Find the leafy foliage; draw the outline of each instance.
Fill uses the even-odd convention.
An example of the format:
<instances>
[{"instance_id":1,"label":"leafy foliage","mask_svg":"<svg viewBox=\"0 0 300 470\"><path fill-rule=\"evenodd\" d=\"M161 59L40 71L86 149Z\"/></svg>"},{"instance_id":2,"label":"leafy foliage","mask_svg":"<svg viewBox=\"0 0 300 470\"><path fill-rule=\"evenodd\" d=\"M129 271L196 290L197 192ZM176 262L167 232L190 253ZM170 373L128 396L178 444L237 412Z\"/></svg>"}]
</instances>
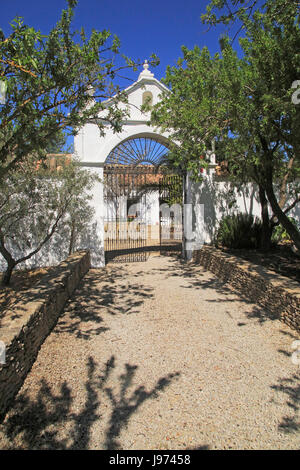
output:
<instances>
[{"instance_id":1,"label":"leafy foliage","mask_svg":"<svg viewBox=\"0 0 300 470\"><path fill-rule=\"evenodd\" d=\"M61 132L57 133L53 139L50 140L46 148L46 153L49 154L49 153L56 154L73 153L73 146L68 146L66 140L66 136L62 130Z\"/></svg>"},{"instance_id":2,"label":"leafy foliage","mask_svg":"<svg viewBox=\"0 0 300 470\"><path fill-rule=\"evenodd\" d=\"M261 222L252 215L241 213L224 216L220 222L219 228L216 237L216 245L234 249L255 249L259 247L261 235Z\"/></svg>"},{"instance_id":3,"label":"leafy foliage","mask_svg":"<svg viewBox=\"0 0 300 470\"><path fill-rule=\"evenodd\" d=\"M300 233L288 218L287 213L300 201L299 186L295 182L300 173L300 106L294 104L291 98L294 91L291 85L300 77L299 43L300 45L299 10L294 2L288 9L289 15L284 11L275 15L271 3L267 2L263 12L259 9L249 16L241 13L246 35L239 41L245 56L239 58L228 37L223 37L221 43L221 53L211 57L207 48L189 50L183 46L183 57L178 60L176 67L168 67L165 81L171 88L171 94L165 94L162 102L155 106L152 115L153 123L169 130L174 141L180 143L180 148L173 150L174 164L192 170L198 170L202 153L209 149L212 141L216 142L217 157L228 162L231 179L242 182L256 182L260 190L260 199L262 206L262 221L267 228L272 226L267 210L266 197L273 211L273 219L280 222L285 228L300 250ZM287 206L288 192L293 182L294 200ZM212 1L213 6L219 8L227 2ZM245 2L232 1L236 6ZM283 2L276 1L276 6Z\"/></svg>"},{"instance_id":4,"label":"leafy foliage","mask_svg":"<svg viewBox=\"0 0 300 470\"><path fill-rule=\"evenodd\" d=\"M95 181L95 176L85 170L80 169L76 162L70 162L60 165L60 171L53 170L41 162L37 162L34 158L30 157L18 164L15 170L10 170L0 182L0 251L7 264L7 270L4 279L4 283L9 283L12 270L20 263L25 261L37 254L56 233L69 227L69 237L65 237L61 242L67 245L71 235L71 227L74 226L77 233L81 231L91 218L92 212L88 208L88 202L91 197L88 192Z\"/></svg>"},{"instance_id":5,"label":"leafy foliage","mask_svg":"<svg viewBox=\"0 0 300 470\"><path fill-rule=\"evenodd\" d=\"M272 242L278 244L276 243L282 242L291 241L291 239L288 233L285 229L281 224L280 224L276 226L272 234ZM289 219L297 228L297 223L295 219L293 217L289 217Z\"/></svg>"},{"instance_id":6,"label":"leafy foliage","mask_svg":"<svg viewBox=\"0 0 300 470\"><path fill-rule=\"evenodd\" d=\"M120 101L126 102L126 95L113 83L121 68L137 66L132 60L124 56L124 65L119 67L114 66L116 56L119 52L120 42L118 37L114 36L107 30L99 31L93 30L88 39L83 28L80 32L72 31L73 9L77 2L73 0L69 0L67 9L62 11L61 18L47 36L25 24L20 17L15 18L11 25L13 31L6 39L3 34L0 40L0 80L5 82L7 87L5 104L0 107L0 178L11 168L28 155L35 154L43 158L45 150L62 130L73 135L87 122L91 120L97 124L101 133L104 129L103 120L99 120L99 112L105 112L105 119L115 131L119 131L124 114L117 105ZM153 56L152 65L158 62ZM106 101L113 96L113 100Z\"/></svg>"},{"instance_id":7,"label":"leafy foliage","mask_svg":"<svg viewBox=\"0 0 300 470\"><path fill-rule=\"evenodd\" d=\"M216 97L216 85L218 56L212 59L206 46L202 51L196 46L192 51L182 46L183 57L178 59L177 66L167 67L166 76L162 81L171 89L171 93L165 92L162 97L162 101L153 107L151 115L152 124L159 126L162 130L170 132L172 144L167 157L171 166L184 172L188 171L193 174L194 179L199 179L199 169L207 166L206 151L211 149L211 143L216 134L214 127L213 112L211 105Z\"/></svg>"},{"instance_id":8,"label":"leafy foliage","mask_svg":"<svg viewBox=\"0 0 300 470\"><path fill-rule=\"evenodd\" d=\"M234 36L234 40L239 35L241 31L247 28L247 24L253 20L258 13L267 14L271 19L275 19L279 17L283 19L294 17L295 13L300 10L300 4L298 0L216 0L211 0L209 4L206 7L206 13L201 15L202 23L209 25L211 27L220 24L224 24L229 28L238 22L238 28Z\"/></svg>"}]
</instances>

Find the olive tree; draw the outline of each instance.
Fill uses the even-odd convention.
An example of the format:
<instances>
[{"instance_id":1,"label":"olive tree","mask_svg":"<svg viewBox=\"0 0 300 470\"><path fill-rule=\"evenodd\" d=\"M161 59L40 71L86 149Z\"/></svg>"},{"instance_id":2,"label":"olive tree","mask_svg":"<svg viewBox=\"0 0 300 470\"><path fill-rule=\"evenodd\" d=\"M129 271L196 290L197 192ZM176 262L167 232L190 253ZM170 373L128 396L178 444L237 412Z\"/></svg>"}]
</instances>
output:
<instances>
[{"instance_id":1,"label":"olive tree","mask_svg":"<svg viewBox=\"0 0 300 470\"><path fill-rule=\"evenodd\" d=\"M8 285L14 268L18 265L28 260L38 253L50 240L56 234L63 230L62 242L65 246L65 251L71 253L73 249L76 238L92 218L93 212L88 203L91 197L90 190L95 182L96 176L80 167L77 162L67 161L56 168L52 168L44 162L32 157L28 157L7 173L0 181L0 252L6 262L7 267L2 280L3 285Z\"/></svg>"}]
</instances>

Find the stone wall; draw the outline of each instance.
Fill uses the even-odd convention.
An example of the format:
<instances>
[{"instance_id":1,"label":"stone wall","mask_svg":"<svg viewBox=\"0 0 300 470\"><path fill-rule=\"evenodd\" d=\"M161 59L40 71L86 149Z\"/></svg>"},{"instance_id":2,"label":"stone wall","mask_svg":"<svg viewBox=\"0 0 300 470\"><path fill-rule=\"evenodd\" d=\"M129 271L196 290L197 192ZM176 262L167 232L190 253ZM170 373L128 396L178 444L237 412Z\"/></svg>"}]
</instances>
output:
<instances>
[{"instance_id":1,"label":"stone wall","mask_svg":"<svg viewBox=\"0 0 300 470\"><path fill-rule=\"evenodd\" d=\"M297 282L276 273L265 268L243 260L235 256L228 254L209 246L204 246L199 250L194 253L194 261L213 273L221 280L227 282L243 297L262 306L275 318L280 319L295 330L300 331L300 286Z\"/></svg>"},{"instance_id":2,"label":"stone wall","mask_svg":"<svg viewBox=\"0 0 300 470\"><path fill-rule=\"evenodd\" d=\"M88 251L74 253L53 270L42 278L35 286L27 290L20 300L16 302L11 310L1 322L0 333L0 339L6 346L6 363L0 366L0 420L4 417L5 413L22 385L36 358L41 345L56 323L59 316L63 309L66 302L78 285L80 280L90 268L90 255Z\"/></svg>"}]
</instances>

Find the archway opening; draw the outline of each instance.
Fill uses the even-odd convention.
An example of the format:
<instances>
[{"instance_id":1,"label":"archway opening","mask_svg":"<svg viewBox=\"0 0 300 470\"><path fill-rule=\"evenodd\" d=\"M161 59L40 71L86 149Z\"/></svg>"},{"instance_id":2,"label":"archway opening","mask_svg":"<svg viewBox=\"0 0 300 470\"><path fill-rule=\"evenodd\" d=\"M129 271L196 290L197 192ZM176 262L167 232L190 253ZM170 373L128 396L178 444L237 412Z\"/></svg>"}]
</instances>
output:
<instances>
[{"instance_id":1,"label":"archway opening","mask_svg":"<svg viewBox=\"0 0 300 470\"><path fill-rule=\"evenodd\" d=\"M167 139L145 134L125 139L111 151L106 159L104 169L105 233L105 249L106 261L124 262L133 261L145 261L152 251L172 252L181 250L182 238L182 220L180 215L182 202L182 181L180 176L176 174L169 168L167 155L169 151Z\"/></svg>"}]
</instances>

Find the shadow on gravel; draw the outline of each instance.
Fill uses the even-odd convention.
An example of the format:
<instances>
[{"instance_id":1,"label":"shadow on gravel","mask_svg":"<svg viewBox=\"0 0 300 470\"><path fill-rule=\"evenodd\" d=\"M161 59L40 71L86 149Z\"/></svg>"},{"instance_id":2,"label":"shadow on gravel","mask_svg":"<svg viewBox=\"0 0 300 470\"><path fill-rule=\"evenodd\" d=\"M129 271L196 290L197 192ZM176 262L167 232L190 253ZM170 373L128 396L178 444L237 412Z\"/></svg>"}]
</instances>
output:
<instances>
[{"instance_id":1,"label":"shadow on gravel","mask_svg":"<svg viewBox=\"0 0 300 470\"><path fill-rule=\"evenodd\" d=\"M133 366L126 364L125 366L126 370L124 374L120 376L120 388L118 396L113 392L111 388L106 388L105 391L111 403L112 410L108 428L106 432L106 437L105 448L111 450L116 449L120 449L120 445L118 441L122 428L127 426L130 417L139 407L143 402L149 399L158 397L160 392L162 392L171 382L174 378L180 375L178 372L159 379L154 387L150 391L146 391L144 386L140 386L133 391L130 396L126 397L127 392L131 386L132 382L137 366Z\"/></svg>"},{"instance_id":2,"label":"shadow on gravel","mask_svg":"<svg viewBox=\"0 0 300 470\"><path fill-rule=\"evenodd\" d=\"M130 314L138 312L138 308L143 304L146 298L153 297L153 289L137 282L128 282L128 273L124 267L118 266L118 267L98 269L91 269L81 281L78 287L70 299L65 306L64 313L56 327L56 332L65 332L74 334L79 338L88 340L91 336L101 334L109 329L103 325L103 319L102 312L111 315Z\"/></svg>"},{"instance_id":3,"label":"shadow on gravel","mask_svg":"<svg viewBox=\"0 0 300 470\"><path fill-rule=\"evenodd\" d=\"M214 274L209 271L208 272L214 277L208 280L205 275L206 271L202 271L203 268L198 264L193 262L189 263L185 263L177 256L169 257L169 262L164 268L155 268L147 271L147 273L152 275L159 274L165 274L165 278L169 279L173 277L178 277L187 281L188 281L188 285L183 285L180 287L187 289L199 289L203 290L208 289L212 289L223 297L216 299L206 299L204 300L211 303L228 302L229 304L238 301L242 302L249 306L249 310L245 315L250 319L255 319L260 323L270 320L276 320L280 316L270 312L247 298L247 295L236 291L229 287L227 283L218 279ZM134 274L139 277L142 276L145 272L141 271ZM244 326L245 322L240 322L237 326ZM235 295L238 298L231 298L227 296L231 296Z\"/></svg>"},{"instance_id":4,"label":"shadow on gravel","mask_svg":"<svg viewBox=\"0 0 300 470\"><path fill-rule=\"evenodd\" d=\"M291 416L283 416L281 421L278 426L279 430L285 433L300 433L300 372L299 372L292 375L291 377L278 379L278 383L270 387L277 392L285 395L287 399L286 398L286 403L291 411Z\"/></svg>"},{"instance_id":5,"label":"shadow on gravel","mask_svg":"<svg viewBox=\"0 0 300 470\"><path fill-rule=\"evenodd\" d=\"M0 429L2 435L5 439L4 445L0 436L0 445L2 449L47 449L56 450L89 449L91 442L91 430L95 421L100 428L106 426L102 448L111 450L121 448L118 439L124 427L128 425L130 418L146 400L158 398L161 393L180 375L178 372L169 374L164 377L159 378L153 388L147 391L143 385L134 388L133 379L138 366L125 363L125 371L119 378L119 392L113 390L107 386L107 382L116 364L115 357L111 356L104 366L103 370L99 372L99 366L91 356L87 362L87 380L85 384L86 396L85 402L78 413L72 411L74 396L66 380L62 383L58 394L53 393L50 386L45 379L41 380L39 389L34 399L30 398L27 392L19 394ZM110 406L109 418L104 424L101 409L101 394L109 398Z\"/></svg>"},{"instance_id":6,"label":"shadow on gravel","mask_svg":"<svg viewBox=\"0 0 300 470\"><path fill-rule=\"evenodd\" d=\"M198 446L191 448L183 449L186 451L202 450L209 450L212 448L208 445L200 445L202 446Z\"/></svg>"}]
</instances>

